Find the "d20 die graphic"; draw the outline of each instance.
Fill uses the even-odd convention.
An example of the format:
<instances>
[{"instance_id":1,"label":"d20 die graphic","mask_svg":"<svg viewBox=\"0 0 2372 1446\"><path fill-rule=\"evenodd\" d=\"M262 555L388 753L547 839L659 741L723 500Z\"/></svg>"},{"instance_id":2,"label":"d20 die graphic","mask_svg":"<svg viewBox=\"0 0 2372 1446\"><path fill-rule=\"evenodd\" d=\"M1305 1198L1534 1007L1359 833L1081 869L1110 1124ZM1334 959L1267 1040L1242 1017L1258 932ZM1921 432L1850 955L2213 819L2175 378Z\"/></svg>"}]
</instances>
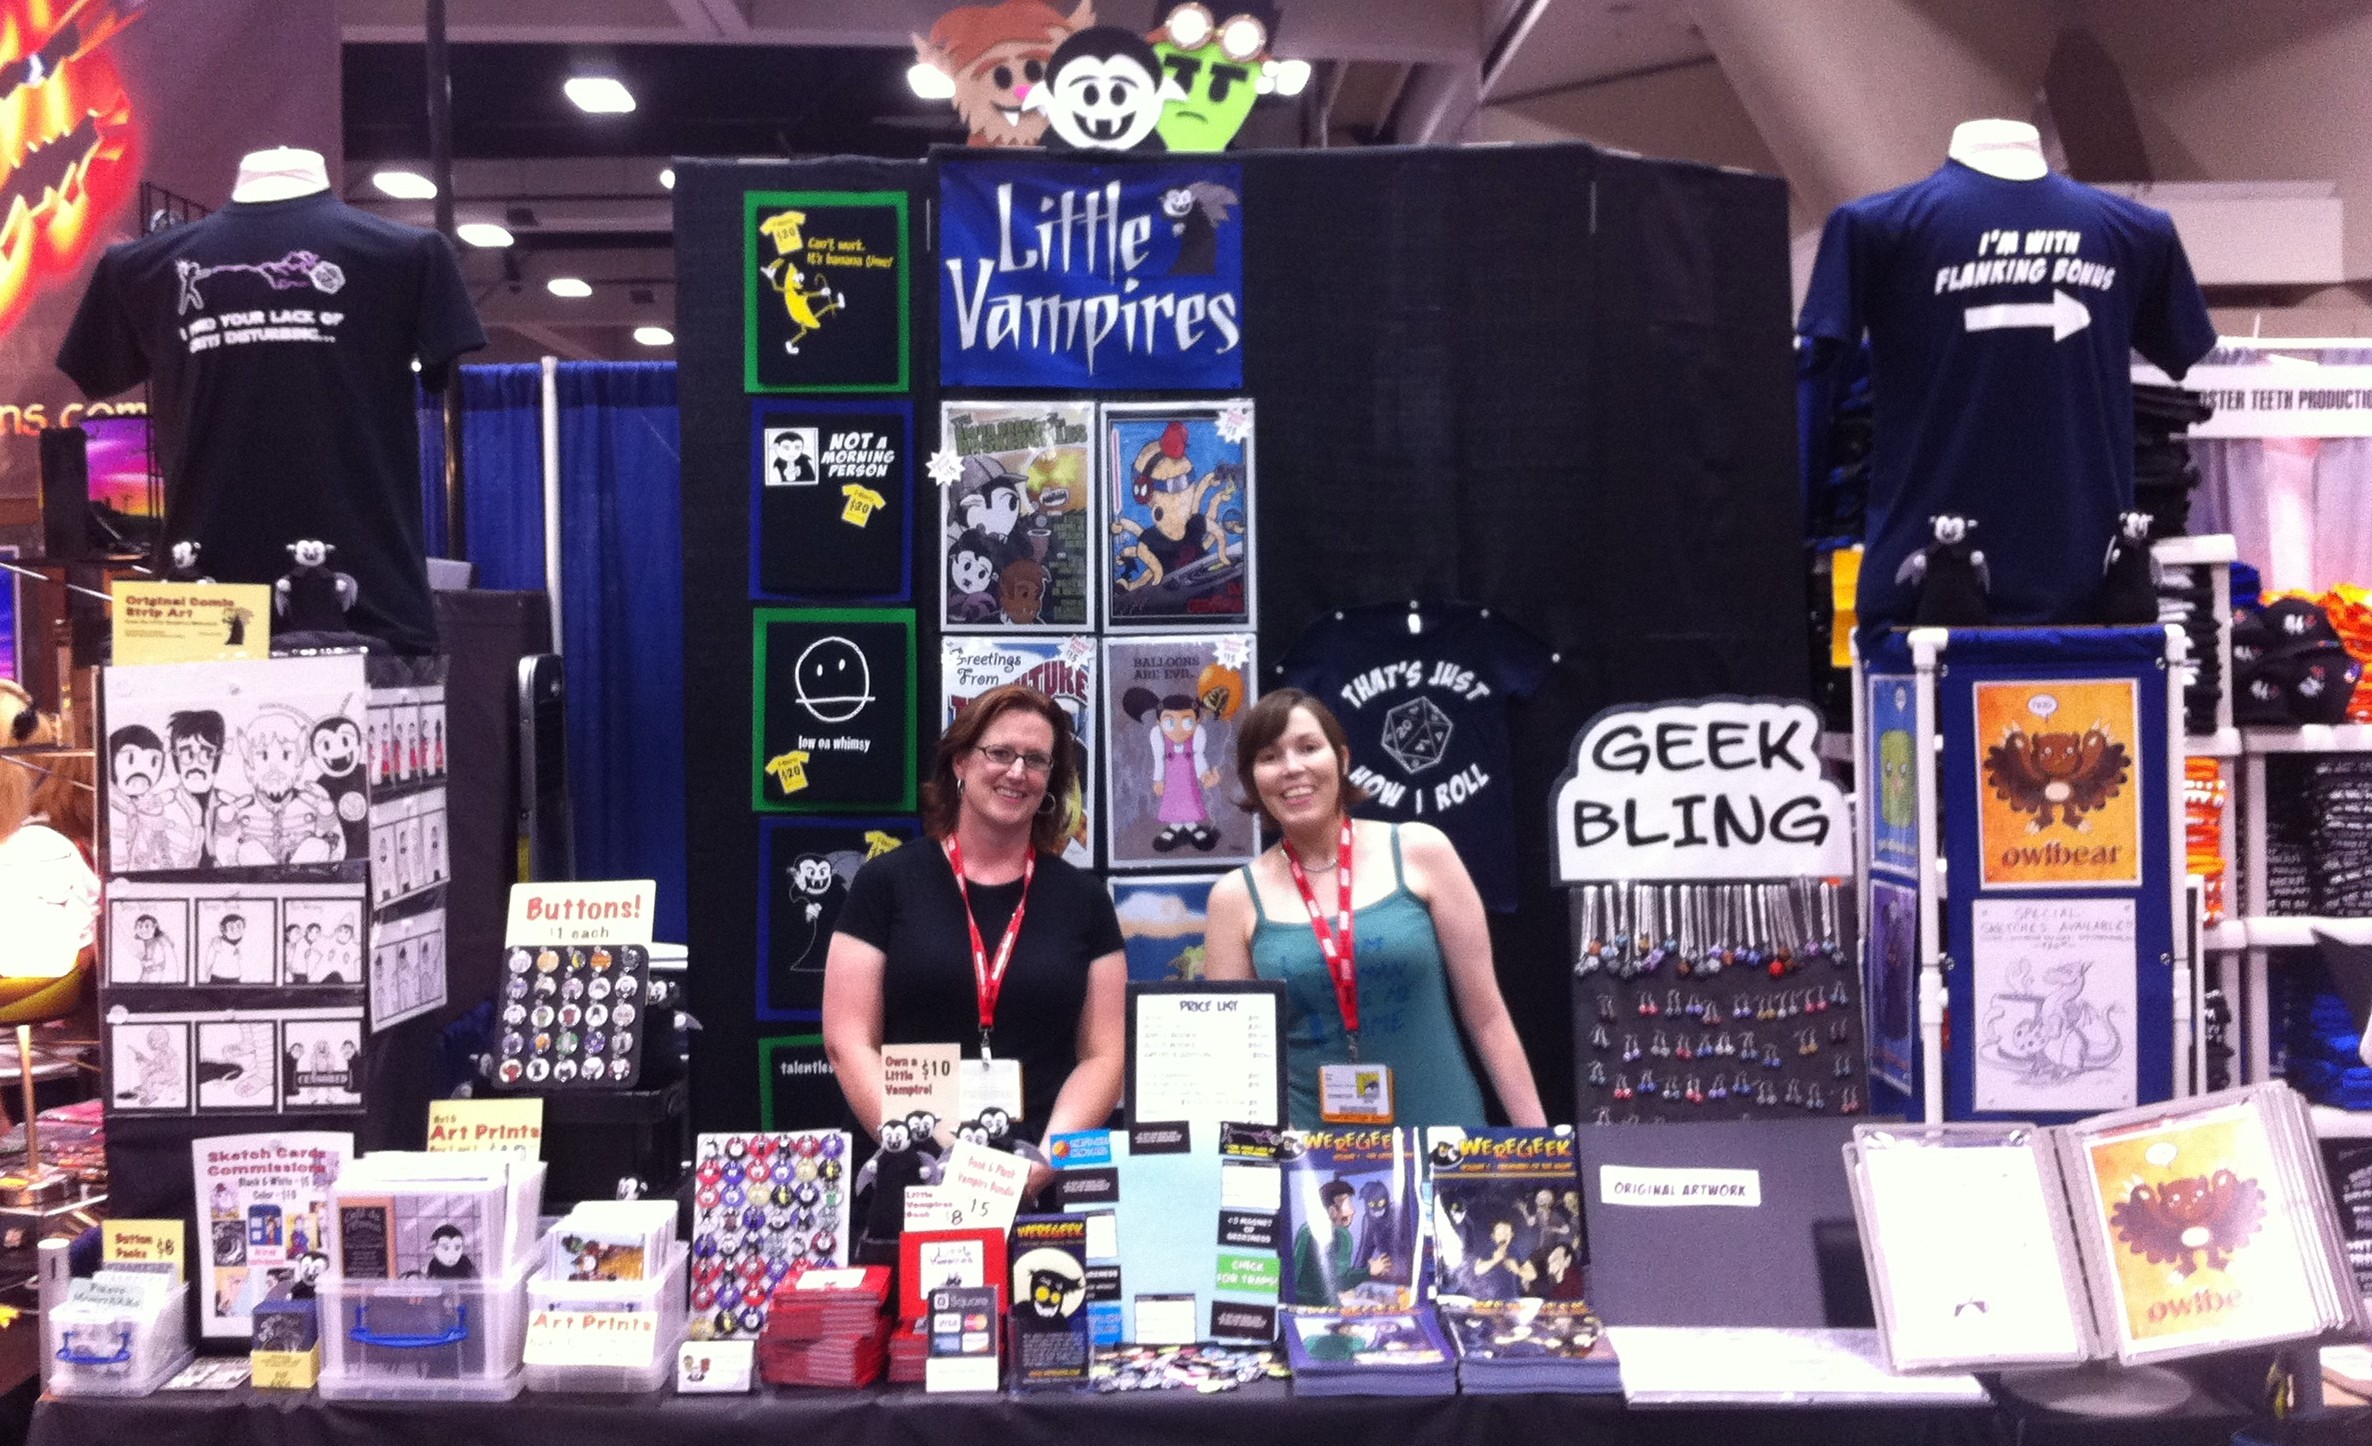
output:
<instances>
[{"instance_id":1,"label":"d20 die graphic","mask_svg":"<svg viewBox=\"0 0 2372 1446\"><path fill-rule=\"evenodd\" d=\"M1428 698L1419 697L1393 707L1385 714L1381 742L1383 748L1405 772L1416 775L1442 763L1453 732L1452 720Z\"/></svg>"}]
</instances>

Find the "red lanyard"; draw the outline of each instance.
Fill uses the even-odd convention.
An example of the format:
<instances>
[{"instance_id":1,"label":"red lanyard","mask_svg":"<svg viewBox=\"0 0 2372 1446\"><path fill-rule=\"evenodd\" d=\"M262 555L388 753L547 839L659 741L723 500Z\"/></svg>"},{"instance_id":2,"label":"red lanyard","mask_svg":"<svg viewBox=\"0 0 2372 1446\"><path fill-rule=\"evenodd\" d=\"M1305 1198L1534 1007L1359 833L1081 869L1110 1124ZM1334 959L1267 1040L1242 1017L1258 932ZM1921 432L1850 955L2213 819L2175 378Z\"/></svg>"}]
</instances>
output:
<instances>
[{"instance_id":1,"label":"red lanyard","mask_svg":"<svg viewBox=\"0 0 2372 1446\"><path fill-rule=\"evenodd\" d=\"M1337 871L1338 912L1331 921L1323 911L1297 852L1289 839L1281 844L1293 879L1309 917L1311 926L1332 982L1346 1030L1351 1056L1357 1058L1360 1025L1353 901L1353 825L1347 816L1342 823L1338 848Z\"/></svg>"},{"instance_id":2,"label":"red lanyard","mask_svg":"<svg viewBox=\"0 0 2372 1446\"><path fill-rule=\"evenodd\" d=\"M944 846L964 908L965 921L969 932L981 1037L981 1059L991 1057L991 1032L1002 986L1023 926L1030 887L1034 877L1035 849L1026 854L1021 878L1022 890L992 962L971 909L960 844L951 833Z\"/></svg>"}]
</instances>

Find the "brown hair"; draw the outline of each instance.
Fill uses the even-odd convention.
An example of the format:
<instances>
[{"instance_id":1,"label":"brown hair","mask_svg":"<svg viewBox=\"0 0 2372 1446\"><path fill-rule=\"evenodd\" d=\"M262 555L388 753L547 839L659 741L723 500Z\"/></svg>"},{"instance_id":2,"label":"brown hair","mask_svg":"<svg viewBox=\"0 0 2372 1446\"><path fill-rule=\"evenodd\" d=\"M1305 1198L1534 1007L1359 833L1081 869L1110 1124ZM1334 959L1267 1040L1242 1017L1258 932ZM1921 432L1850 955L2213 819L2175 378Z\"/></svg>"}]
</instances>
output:
<instances>
[{"instance_id":1,"label":"brown hair","mask_svg":"<svg viewBox=\"0 0 2372 1446\"><path fill-rule=\"evenodd\" d=\"M1072 740L1073 734L1067 713L1046 694L1021 684L1008 684L987 691L963 708L939 738L929 777L922 786L922 820L927 835L941 841L953 834L960 810L961 793L954 774L956 760L979 746L980 739L1001 715L1019 708L1045 719L1054 731L1053 764L1046 781L1046 796L1054 801L1053 808L1042 808L1032 826L1031 845L1040 852L1060 854L1080 819L1079 777Z\"/></svg>"},{"instance_id":2,"label":"brown hair","mask_svg":"<svg viewBox=\"0 0 2372 1446\"><path fill-rule=\"evenodd\" d=\"M1338 719L1320 698L1299 689L1285 688L1265 693L1243 716L1237 726L1236 763L1246 811L1256 813L1271 829L1281 827L1260 800L1255 780L1255 763L1259 754L1282 738L1295 708L1308 710L1338 760L1338 806L1345 814L1372 796L1348 775L1348 739Z\"/></svg>"},{"instance_id":3,"label":"brown hair","mask_svg":"<svg viewBox=\"0 0 2372 1446\"><path fill-rule=\"evenodd\" d=\"M55 733L50 719L38 711L28 694L15 682L0 678L0 748L19 749L54 743ZM27 818L35 794L49 767L48 758L18 758L0 761L0 840L12 835Z\"/></svg>"}]
</instances>

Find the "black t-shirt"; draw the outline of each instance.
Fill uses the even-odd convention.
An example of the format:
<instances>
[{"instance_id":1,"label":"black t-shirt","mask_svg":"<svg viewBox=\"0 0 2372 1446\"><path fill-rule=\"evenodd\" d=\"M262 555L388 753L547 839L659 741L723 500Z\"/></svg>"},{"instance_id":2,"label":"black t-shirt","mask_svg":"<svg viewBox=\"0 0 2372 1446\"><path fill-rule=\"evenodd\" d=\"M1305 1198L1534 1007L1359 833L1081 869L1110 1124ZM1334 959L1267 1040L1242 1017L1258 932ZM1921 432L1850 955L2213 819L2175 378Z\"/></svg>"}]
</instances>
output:
<instances>
[{"instance_id":1,"label":"black t-shirt","mask_svg":"<svg viewBox=\"0 0 2372 1446\"><path fill-rule=\"evenodd\" d=\"M198 541L205 572L223 582L269 583L293 566L286 544L313 537L335 545L330 567L354 576L361 592L345 623L409 652L433 649L435 629L425 567L413 360L433 383L456 356L487 344L449 244L442 235L373 217L326 192L277 203L232 203L209 217L110 248L98 264L56 362L91 398L110 396L148 380L156 447L166 488L166 542Z\"/></svg>"},{"instance_id":2,"label":"black t-shirt","mask_svg":"<svg viewBox=\"0 0 2372 1446\"><path fill-rule=\"evenodd\" d=\"M1532 695L1546 676L1551 654L1538 640L1483 608L1429 603L1420 611L1421 631L1411 634L1408 608L1386 604L1324 616L1303 633L1281 665L1285 681L1323 699L1342 722L1350 745L1352 775L1373 797L1356 811L1362 817L1431 823L1450 836L1488 908L1506 913L1517 908L1514 796L1506 711L1508 701Z\"/></svg>"},{"instance_id":3,"label":"black t-shirt","mask_svg":"<svg viewBox=\"0 0 2372 1446\"><path fill-rule=\"evenodd\" d=\"M978 1057L979 1038L977 996L962 901L944 848L926 838L879 856L860 868L839 915L837 929L885 953L882 1041L887 1044L960 1043L966 1058ZM995 1056L1020 1061L1025 1101L1023 1137L1035 1140L1044 1131L1053 1103L1077 1062L1076 1041L1092 960L1123 950L1123 940L1111 899L1094 877L1049 854L1038 854L1026 915L999 997L992 1037ZM1023 890L1019 879L1004 885L967 884L974 919L992 958Z\"/></svg>"}]
</instances>

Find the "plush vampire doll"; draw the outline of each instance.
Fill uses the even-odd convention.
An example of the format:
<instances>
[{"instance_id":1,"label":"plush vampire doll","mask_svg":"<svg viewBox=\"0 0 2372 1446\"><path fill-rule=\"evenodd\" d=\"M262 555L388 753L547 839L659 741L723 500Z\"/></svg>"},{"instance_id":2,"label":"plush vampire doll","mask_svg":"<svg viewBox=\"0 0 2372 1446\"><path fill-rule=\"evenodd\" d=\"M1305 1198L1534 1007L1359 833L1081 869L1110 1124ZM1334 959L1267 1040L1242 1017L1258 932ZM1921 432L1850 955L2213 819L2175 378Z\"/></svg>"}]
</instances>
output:
<instances>
[{"instance_id":1,"label":"plush vampire doll","mask_svg":"<svg viewBox=\"0 0 2372 1446\"><path fill-rule=\"evenodd\" d=\"M1983 553L1975 548L1969 535L1977 525L1973 520L1946 514L1931 518L1934 542L1906 559L1896 573L1896 583L1916 589L1917 598L1912 621L1919 626L1965 627L1982 626L1990 622L1989 571Z\"/></svg>"},{"instance_id":2,"label":"plush vampire doll","mask_svg":"<svg viewBox=\"0 0 2372 1446\"><path fill-rule=\"evenodd\" d=\"M2120 514L2119 529L2107 552L2102 583L2092 614L2098 623L2121 626L2138 626L2158 622L2158 568L2151 547L2150 531L2153 520L2149 513L2135 511Z\"/></svg>"},{"instance_id":3,"label":"plush vampire doll","mask_svg":"<svg viewBox=\"0 0 2372 1446\"><path fill-rule=\"evenodd\" d=\"M169 553L170 561L164 580L179 583L211 584L216 580L203 574L199 559L201 544L187 540L173 543Z\"/></svg>"},{"instance_id":4,"label":"plush vampire doll","mask_svg":"<svg viewBox=\"0 0 2372 1446\"><path fill-rule=\"evenodd\" d=\"M350 575L331 571L327 564L335 545L317 540L301 540L287 545L294 566L274 584L275 606L281 632L347 632L345 614L358 596L358 586Z\"/></svg>"}]
</instances>

